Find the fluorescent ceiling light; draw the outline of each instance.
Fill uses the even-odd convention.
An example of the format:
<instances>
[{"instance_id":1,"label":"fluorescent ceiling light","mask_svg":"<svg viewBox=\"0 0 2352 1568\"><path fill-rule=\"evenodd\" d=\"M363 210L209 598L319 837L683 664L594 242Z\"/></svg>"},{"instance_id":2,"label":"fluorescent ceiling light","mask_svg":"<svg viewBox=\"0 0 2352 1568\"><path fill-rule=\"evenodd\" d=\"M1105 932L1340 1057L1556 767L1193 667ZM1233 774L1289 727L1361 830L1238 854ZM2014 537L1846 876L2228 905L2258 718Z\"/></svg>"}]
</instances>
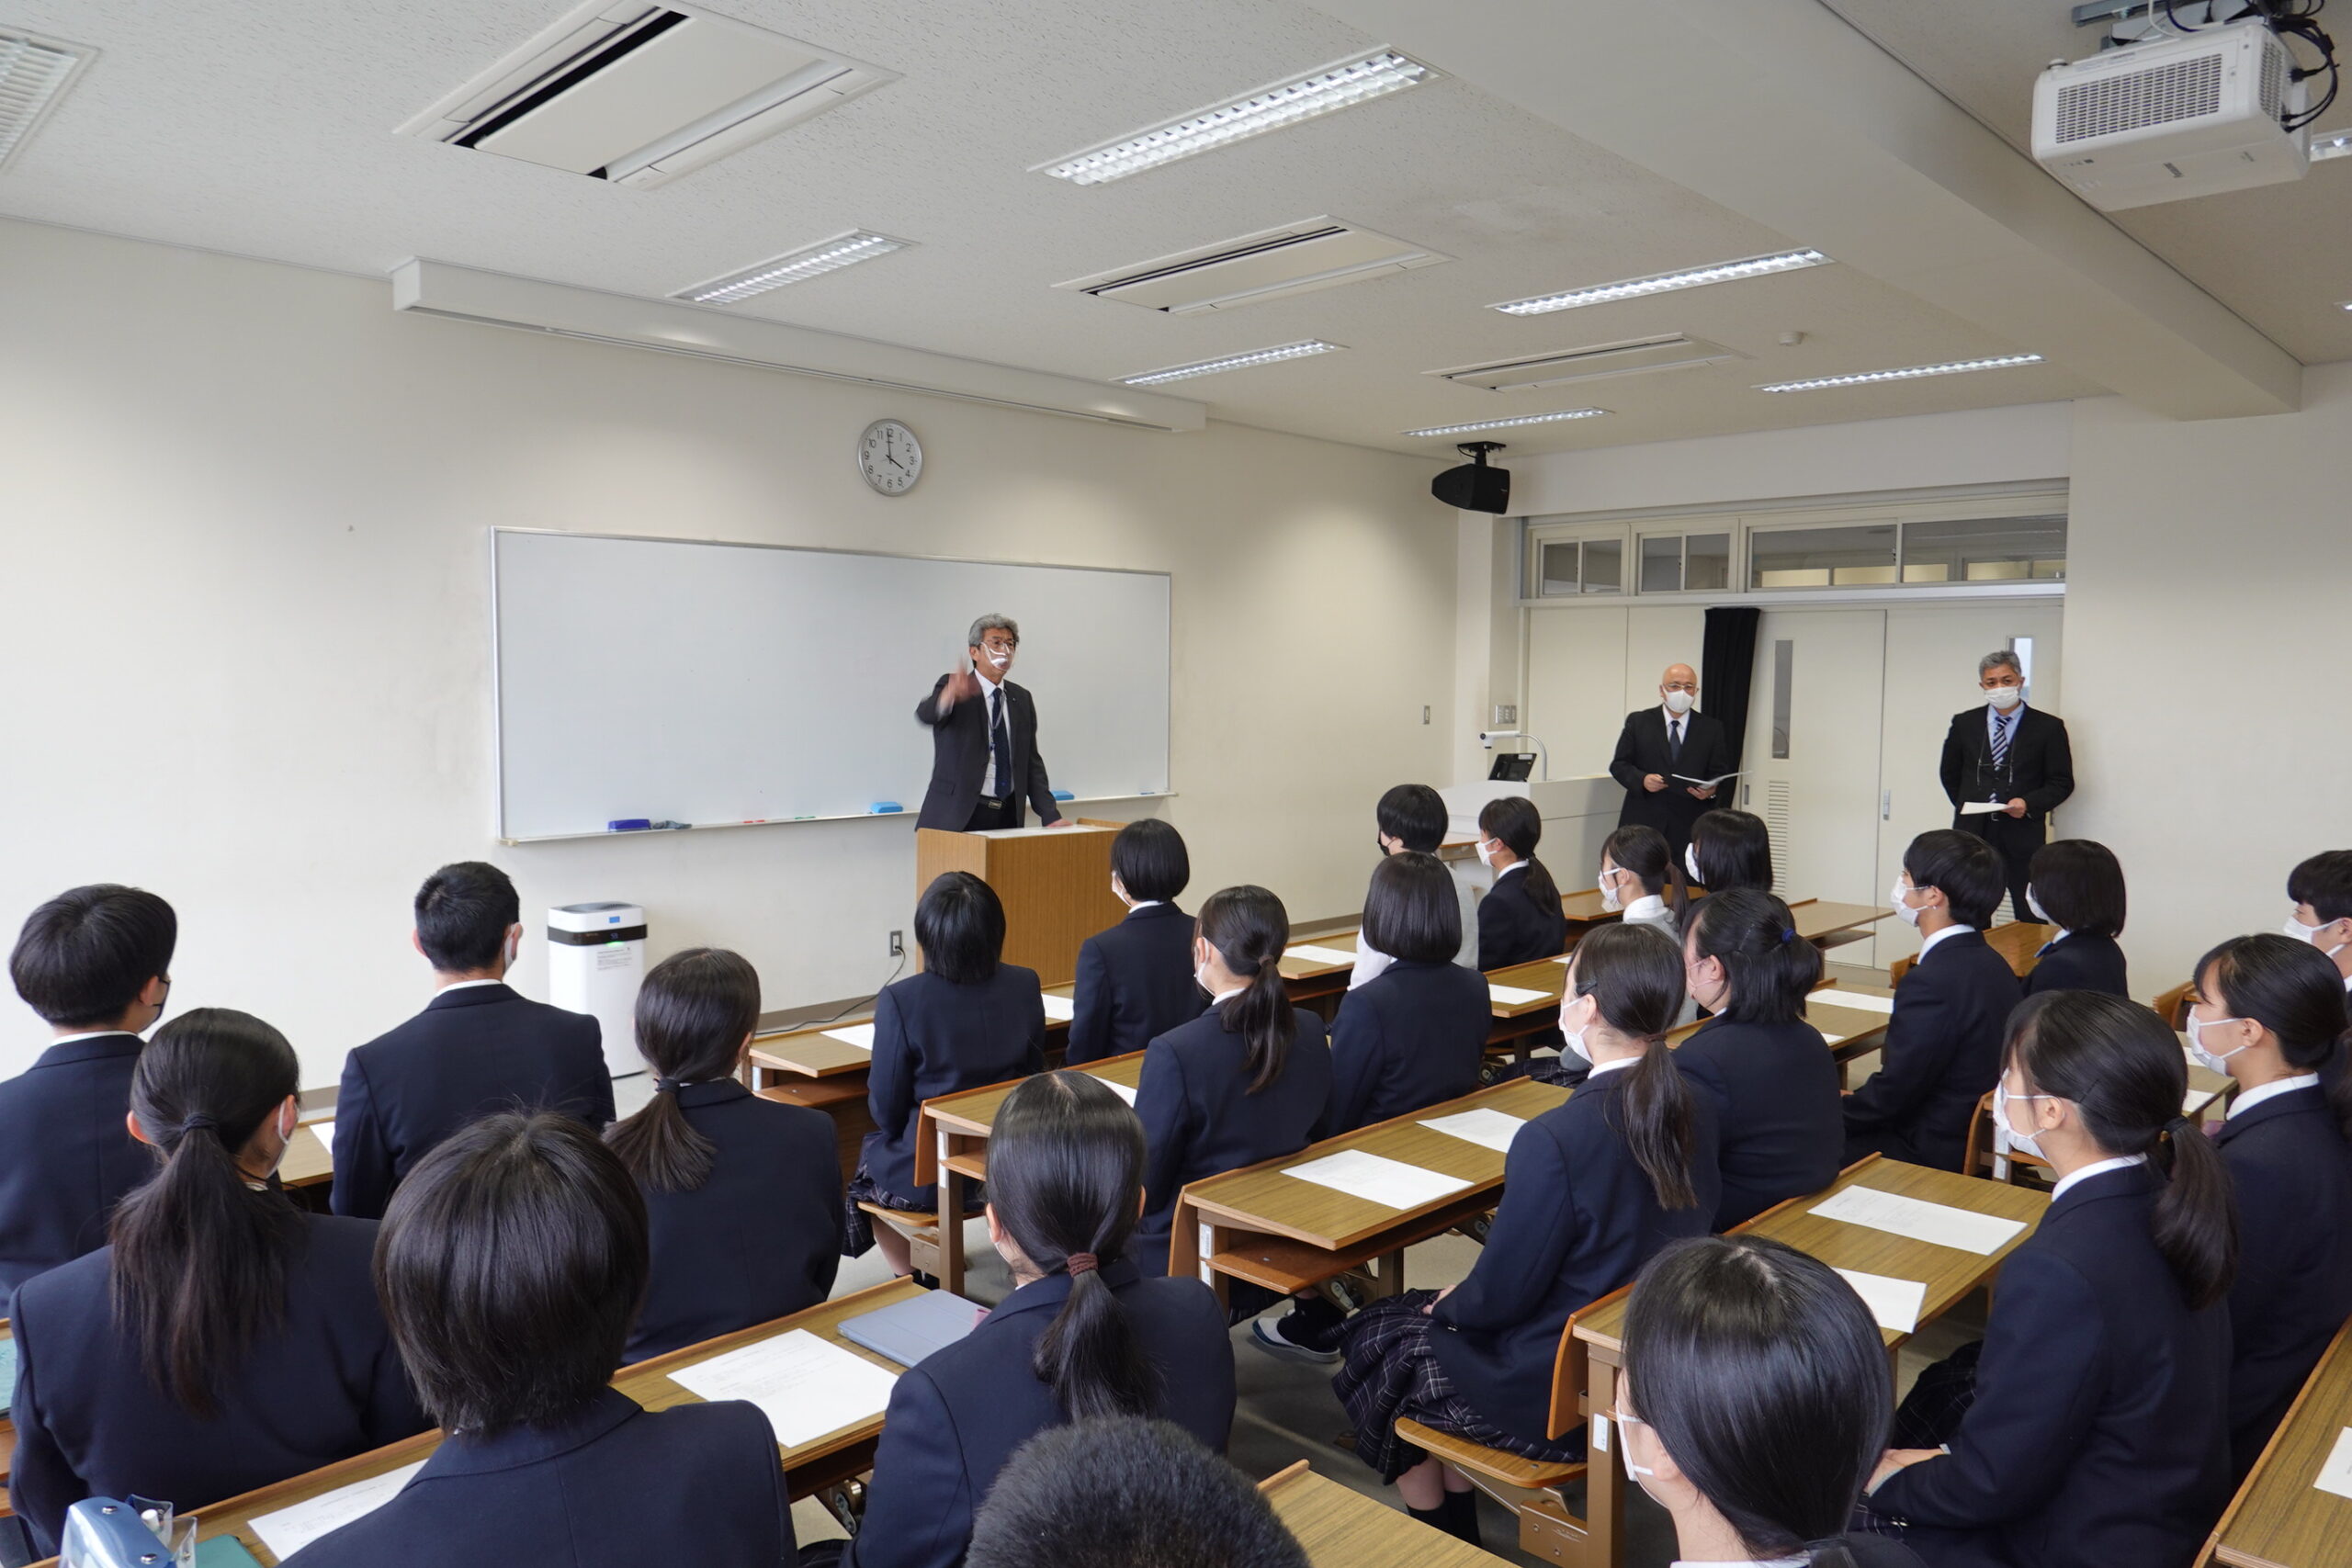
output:
<instances>
[{"instance_id":1,"label":"fluorescent ceiling light","mask_svg":"<svg viewBox=\"0 0 2352 1568\"><path fill-rule=\"evenodd\" d=\"M1537 414L1408 431L1400 434L1412 437L1442 437L1498 429L1600 416L1611 412L1600 408L1586 407Z\"/></svg>"},{"instance_id":2,"label":"fluorescent ceiling light","mask_svg":"<svg viewBox=\"0 0 2352 1568\"><path fill-rule=\"evenodd\" d=\"M81 66L96 52L86 48L20 33L0 31L0 164L5 164L54 105Z\"/></svg>"},{"instance_id":3,"label":"fluorescent ceiling light","mask_svg":"<svg viewBox=\"0 0 2352 1568\"><path fill-rule=\"evenodd\" d=\"M1439 73L1421 62L1385 48L1367 57L1353 57L1242 97L1033 169L1082 186L1102 184L1439 78Z\"/></svg>"},{"instance_id":4,"label":"fluorescent ceiling light","mask_svg":"<svg viewBox=\"0 0 2352 1568\"><path fill-rule=\"evenodd\" d=\"M1996 369L2042 363L2044 357L2033 353L1803 379L1761 385L1753 389L1768 392L1785 392L1820 389Z\"/></svg>"},{"instance_id":5,"label":"fluorescent ceiling light","mask_svg":"<svg viewBox=\"0 0 2352 1568\"><path fill-rule=\"evenodd\" d=\"M1308 340L1256 351L1160 369L1120 378L1123 385L1148 386L1341 350L1343 346L1318 340Z\"/></svg>"},{"instance_id":6,"label":"fluorescent ceiling light","mask_svg":"<svg viewBox=\"0 0 2352 1568\"><path fill-rule=\"evenodd\" d=\"M2334 132L2314 136L2309 144L2308 159L2312 162L2352 156L2352 130L2341 130Z\"/></svg>"},{"instance_id":7,"label":"fluorescent ceiling light","mask_svg":"<svg viewBox=\"0 0 2352 1568\"><path fill-rule=\"evenodd\" d=\"M863 231L853 231L781 255L750 268L679 292L671 297L703 304L731 304L780 287L802 281L911 246L912 243Z\"/></svg>"},{"instance_id":8,"label":"fluorescent ceiling light","mask_svg":"<svg viewBox=\"0 0 2352 1568\"><path fill-rule=\"evenodd\" d=\"M1802 249L1645 276L1495 305L1490 308L1512 315L1532 315L1826 265L1832 259L1815 250Z\"/></svg>"}]
</instances>

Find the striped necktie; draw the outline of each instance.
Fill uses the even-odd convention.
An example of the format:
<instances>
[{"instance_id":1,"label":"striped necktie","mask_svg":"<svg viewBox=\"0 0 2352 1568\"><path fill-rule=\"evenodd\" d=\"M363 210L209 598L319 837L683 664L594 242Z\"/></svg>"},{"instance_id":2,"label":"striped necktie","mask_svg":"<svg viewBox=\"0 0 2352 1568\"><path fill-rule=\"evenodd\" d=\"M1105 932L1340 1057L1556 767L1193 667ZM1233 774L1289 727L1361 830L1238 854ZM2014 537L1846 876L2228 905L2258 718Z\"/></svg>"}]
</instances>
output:
<instances>
[{"instance_id":1,"label":"striped necktie","mask_svg":"<svg viewBox=\"0 0 2352 1568\"><path fill-rule=\"evenodd\" d=\"M1996 773L2007 769L2010 747L2010 727L2014 716L2003 715L1996 717L1992 753L1993 765Z\"/></svg>"}]
</instances>

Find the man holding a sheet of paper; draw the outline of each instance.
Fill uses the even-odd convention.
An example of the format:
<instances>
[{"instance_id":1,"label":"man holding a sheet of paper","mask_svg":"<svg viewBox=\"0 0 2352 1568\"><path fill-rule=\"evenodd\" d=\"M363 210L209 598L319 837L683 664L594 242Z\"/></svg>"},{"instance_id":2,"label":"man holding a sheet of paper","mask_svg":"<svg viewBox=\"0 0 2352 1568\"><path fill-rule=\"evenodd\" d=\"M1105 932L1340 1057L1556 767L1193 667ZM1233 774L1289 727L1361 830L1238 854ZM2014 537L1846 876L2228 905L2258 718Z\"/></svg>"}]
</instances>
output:
<instances>
[{"instance_id":1,"label":"man holding a sheet of paper","mask_svg":"<svg viewBox=\"0 0 2352 1568\"><path fill-rule=\"evenodd\" d=\"M2029 865L2034 852L2047 840L2047 815L2070 796L2075 787L2069 738L2063 719L2025 703L2025 681L2019 654L2004 649L1980 660L1980 683L1985 705L1955 715L1940 755L1940 781L1955 809L1954 827L1988 840L2001 859L2017 920L2033 919L2026 900Z\"/></svg>"},{"instance_id":2,"label":"man holding a sheet of paper","mask_svg":"<svg viewBox=\"0 0 2352 1568\"><path fill-rule=\"evenodd\" d=\"M1737 777L1727 732L1721 722L1694 709L1700 689L1697 673L1690 665L1678 663L1665 670L1659 687L1660 705L1628 714L1609 772L1627 791L1618 826L1647 825L1666 836L1677 858L1688 843L1692 822L1716 804L1718 791Z\"/></svg>"}]
</instances>

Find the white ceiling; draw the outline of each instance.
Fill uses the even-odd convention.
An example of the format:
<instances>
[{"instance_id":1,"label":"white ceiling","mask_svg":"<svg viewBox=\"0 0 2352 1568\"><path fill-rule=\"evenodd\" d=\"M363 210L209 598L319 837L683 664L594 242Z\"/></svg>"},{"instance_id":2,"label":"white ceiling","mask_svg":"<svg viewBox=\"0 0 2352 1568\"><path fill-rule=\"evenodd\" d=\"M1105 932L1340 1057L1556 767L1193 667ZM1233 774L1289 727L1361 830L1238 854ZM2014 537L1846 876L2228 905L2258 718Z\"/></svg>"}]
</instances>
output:
<instances>
[{"instance_id":1,"label":"white ceiling","mask_svg":"<svg viewBox=\"0 0 2352 1568\"><path fill-rule=\"evenodd\" d=\"M725 0L727 13L904 73L902 80L658 190L639 191L392 135L393 127L566 11L570 0L420 0L291 6L264 0L0 0L0 22L95 45L105 52L0 181L0 213L375 276L412 254L652 299L854 226L913 239L920 247L768 295L733 311L1099 380L1313 336L1351 351L1169 385L1227 419L1390 449L1444 454L1450 442L1401 438L1404 429L1598 402L1611 417L1501 433L1518 453L2092 395L2102 386L2058 365L1821 394L1767 396L1755 382L2030 349L1845 265L1524 320L1483 309L1494 301L1802 244L1455 77L1102 187L1080 188L1025 171L1032 165L1383 41L1290 0L1170 0L1116 12L1078 0ZM2352 322L2324 315L2326 301L2352 296L2337 226L2315 232L2294 188L2153 209L2129 227L2301 358L2352 358ZM1181 319L1053 289L1054 283L1318 214L1331 214L1458 257L1439 266L1226 312ZM1962 95L2029 88L2032 71L1987 60L2050 51L2018 18L2064 10L2064 0L1833 0L1878 38L1998 130L1995 115ZM1532 391L1488 393L1430 379L1430 369L1673 332L1713 339L1753 357L1726 365ZM2299 259L2252 253L2220 204L2267 214L2261 232ZM2352 192L2352 168L2339 163L2311 180Z\"/></svg>"}]
</instances>

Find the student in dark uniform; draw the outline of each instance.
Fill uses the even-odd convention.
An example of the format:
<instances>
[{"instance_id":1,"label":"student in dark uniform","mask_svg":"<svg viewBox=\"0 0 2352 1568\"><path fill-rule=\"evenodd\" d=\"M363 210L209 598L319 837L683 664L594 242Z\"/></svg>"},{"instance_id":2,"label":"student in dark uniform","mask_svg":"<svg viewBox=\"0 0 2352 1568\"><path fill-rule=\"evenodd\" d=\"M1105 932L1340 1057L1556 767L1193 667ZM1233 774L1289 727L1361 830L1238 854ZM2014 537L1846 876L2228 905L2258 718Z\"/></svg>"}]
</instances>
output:
<instances>
[{"instance_id":1,"label":"student in dark uniform","mask_svg":"<svg viewBox=\"0 0 2352 1568\"><path fill-rule=\"evenodd\" d=\"M1566 921L1557 884L1534 854L1541 834L1540 815L1532 802L1521 796L1504 796L1490 801L1480 810L1478 854L1494 874L1493 886L1476 906L1477 969L1490 971L1555 956L1566 950Z\"/></svg>"},{"instance_id":2,"label":"student in dark uniform","mask_svg":"<svg viewBox=\"0 0 2352 1568\"><path fill-rule=\"evenodd\" d=\"M975 1512L1016 1450L1037 1434L1071 1420L1140 1415L1163 1416L1213 1451L1223 1452L1235 1410L1235 1371L1225 1316L1213 1292L1198 1280L1152 1277L1128 1255L1143 1182L1144 1138L1136 1116L1103 1082L1081 1072L1062 1071L1029 1078L1004 1100L989 1143L989 1227L1016 1287L967 1337L934 1353L899 1378L889 1401L863 1524L847 1552L853 1568L956 1568L971 1538Z\"/></svg>"},{"instance_id":3,"label":"student in dark uniform","mask_svg":"<svg viewBox=\"0 0 2352 1568\"><path fill-rule=\"evenodd\" d=\"M1690 902L1682 867L1672 854L1665 838L1653 829L1638 824L1616 828L1603 843L1598 883L1606 909L1621 911L1623 922L1654 926L1679 942Z\"/></svg>"},{"instance_id":4,"label":"student in dark uniform","mask_svg":"<svg viewBox=\"0 0 2352 1568\"><path fill-rule=\"evenodd\" d=\"M2095 990L2130 999L2126 961L2117 941L2125 925L2126 888L2120 864L2105 846L2089 840L2061 840L2043 846L2032 852L2026 902L2035 919L2060 927L2059 934L2040 950L2037 965L2024 978L2027 995L2059 989Z\"/></svg>"},{"instance_id":5,"label":"student in dark uniform","mask_svg":"<svg viewBox=\"0 0 2352 1568\"><path fill-rule=\"evenodd\" d=\"M1681 1078L1664 1039L1683 998L1682 962L1673 944L1654 930L1619 925L1596 929L1577 946L1560 1020L1571 1050L1593 1063L1590 1077L1566 1102L1523 1125L1508 1153L1504 1190L1486 1247L1466 1280L1444 1292L1411 1291L1377 1300L1344 1325L1344 1364L1333 1382L1355 1426L1354 1453L1397 1488L1413 1517L1476 1541L1475 1503L1465 1478L1394 1434L1398 1416L1532 1459L1572 1460L1583 1452L1582 1427L1556 1440L1546 1436L1550 1385L1560 1335L1572 1313L1627 1283L1647 1258L1674 1238L1705 1235L1719 1204L1713 1108Z\"/></svg>"},{"instance_id":6,"label":"student in dark uniform","mask_svg":"<svg viewBox=\"0 0 2352 1568\"><path fill-rule=\"evenodd\" d=\"M2188 1023L2192 1051L2207 1067L2231 1076L2239 1087L2215 1140L2233 1179L2239 1222L2238 1273L2229 1299L2233 1346L2229 1416L2233 1477L2244 1477L2335 1333L2352 1314L2352 1076L2322 1072L2335 1057L2347 1023L2344 992L2335 966L2312 945L2274 933L2233 938L2200 959Z\"/></svg>"},{"instance_id":7,"label":"student in dark uniform","mask_svg":"<svg viewBox=\"0 0 2352 1568\"><path fill-rule=\"evenodd\" d=\"M1006 931L1003 908L993 888L968 872L948 872L934 879L920 901L913 922L924 970L887 987L876 999L868 1100L876 1131L865 1135L858 1170L846 1188L842 1251L854 1258L878 1244L896 1274L911 1272L907 1240L888 1226L876 1227L857 1205L862 1200L901 1211L936 1213L937 1188L914 1182L914 1142L923 1100L1022 1077L1043 1069L1044 1011L1036 971L1000 962Z\"/></svg>"},{"instance_id":8,"label":"student in dark uniform","mask_svg":"<svg viewBox=\"0 0 2352 1568\"><path fill-rule=\"evenodd\" d=\"M1087 939L1080 947L1065 1060L1070 1066L1140 1051L1156 1036L1200 1015L1205 1001L1192 974L1193 920L1174 902L1189 882L1189 859L1184 842L1175 827L1157 818L1143 818L1122 827L1111 845L1112 891L1130 911L1119 923Z\"/></svg>"},{"instance_id":9,"label":"student in dark uniform","mask_svg":"<svg viewBox=\"0 0 2352 1568\"><path fill-rule=\"evenodd\" d=\"M1770 1238L1726 1236L1675 1243L1645 1265L1628 1301L1623 1374L1611 1419L1627 1472L1673 1519L1680 1562L1806 1564L1810 1568L1919 1568L1917 1555L1883 1535L1847 1534L1856 1502L1885 1448L1894 1399L1888 1359L1876 1319L1850 1285L1826 1264Z\"/></svg>"},{"instance_id":10,"label":"student in dark uniform","mask_svg":"<svg viewBox=\"0 0 2352 1568\"><path fill-rule=\"evenodd\" d=\"M51 1029L51 1043L28 1070L0 1087L0 1318L11 1315L10 1299L23 1281L106 1245L107 1217L119 1199L153 1173L152 1162L124 1129L123 1118L142 1032L154 1025L165 1004L177 926L172 907L154 894L114 884L72 888L29 915L10 956L10 976L19 995Z\"/></svg>"},{"instance_id":11,"label":"student in dark uniform","mask_svg":"<svg viewBox=\"0 0 2352 1568\"><path fill-rule=\"evenodd\" d=\"M1934 1568L1999 1562L2056 1568L2188 1565L2231 1495L2227 1420L2231 1330L2225 1304L2236 1250L2230 1182L2220 1150L2180 1113L2187 1069L2176 1034L2146 1007L2098 993L2058 990L2027 999L2013 1019L1995 1110L2025 1152L2047 1159L2059 1179L2038 1227L2003 1263L1968 1404L1956 1420L1915 1421L1907 1404L1896 1426L1923 1446L1889 1450L1866 1504Z\"/></svg>"},{"instance_id":12,"label":"student in dark uniform","mask_svg":"<svg viewBox=\"0 0 2352 1568\"><path fill-rule=\"evenodd\" d=\"M2290 871L2286 892L2291 907L2283 927L2283 934L2314 946L2336 966L2347 993L2352 991L2352 850L2325 851L2301 861Z\"/></svg>"},{"instance_id":13,"label":"student in dark uniform","mask_svg":"<svg viewBox=\"0 0 2352 1568\"><path fill-rule=\"evenodd\" d=\"M2006 960L1980 934L1996 910L2003 889L2001 863L1983 840L1951 829L1919 834L1907 849L1889 901L1923 936L1919 957L1897 987L1878 1072L1845 1099L1846 1164L1876 1151L1894 1159L1955 1171L1963 1158L1967 1128L1978 1102L1997 1080L2004 1028L2022 992Z\"/></svg>"},{"instance_id":14,"label":"student in dark uniform","mask_svg":"<svg viewBox=\"0 0 2352 1568\"><path fill-rule=\"evenodd\" d=\"M651 1272L645 1303L629 1337L625 1359L633 1362L803 1310L827 1299L840 1263L843 1205L835 1124L821 1111L760 1100L736 1078L761 1011L759 978L750 963L732 952L700 947L672 954L646 974L634 1010L639 1049L657 1077L653 1097L642 1110L607 1131L606 1142L638 1183L648 1211Z\"/></svg>"},{"instance_id":15,"label":"student in dark uniform","mask_svg":"<svg viewBox=\"0 0 2352 1568\"><path fill-rule=\"evenodd\" d=\"M370 1280L375 1224L298 1211L271 1179L298 1118L296 1054L277 1030L243 1012L204 1008L166 1024L140 1056L128 1100L132 1130L161 1169L114 1213L111 1245L29 1281L18 1293L14 1330L19 1360L11 1497L43 1555L56 1551L68 1506L87 1496L154 1497L189 1511L400 1439L428 1426L405 1375Z\"/></svg>"},{"instance_id":16,"label":"student in dark uniform","mask_svg":"<svg viewBox=\"0 0 2352 1568\"><path fill-rule=\"evenodd\" d=\"M1722 1201L1713 1221L1717 1231L1737 1226L1782 1201L1823 1190L1838 1173L1844 1137L1840 1071L1819 1031L1804 1020L1805 998L1822 974L1820 951L1796 934L1788 907L1770 894L1745 889L1713 895L1693 907L1684 947L1686 980L1692 994L1713 1014L1676 1052L1677 1066L1714 1102L1720 1122Z\"/></svg>"},{"instance_id":17,"label":"student in dark uniform","mask_svg":"<svg viewBox=\"0 0 2352 1568\"><path fill-rule=\"evenodd\" d=\"M609 1386L648 1275L645 1211L634 1180L595 1134L573 1118L546 1112L497 1114L470 1124L418 1164L395 1196L379 1238L375 1271L388 1318L425 1407L448 1435L398 1495L286 1559L286 1568L636 1568L650 1562L789 1563L796 1550L775 1432L756 1405L729 1400L648 1411Z\"/></svg>"},{"instance_id":18,"label":"student in dark uniform","mask_svg":"<svg viewBox=\"0 0 2352 1568\"><path fill-rule=\"evenodd\" d=\"M1692 826L1690 840L1684 852L1684 868L1693 882L1712 894L1746 888L1770 893L1775 876L1768 827L1760 818L1743 810L1724 808L1704 813Z\"/></svg>"},{"instance_id":19,"label":"student in dark uniform","mask_svg":"<svg viewBox=\"0 0 2352 1568\"><path fill-rule=\"evenodd\" d=\"M1407 852L1438 853L1448 830L1449 814L1441 795L1431 786L1415 784L1394 785L1382 795L1375 807L1376 846L1383 856ZM1454 961L1467 968L1478 968L1477 893L1466 874L1455 880L1461 912L1463 942ZM1392 959L1375 948L1358 931L1356 962L1350 974L1350 988L1370 983Z\"/></svg>"}]
</instances>

